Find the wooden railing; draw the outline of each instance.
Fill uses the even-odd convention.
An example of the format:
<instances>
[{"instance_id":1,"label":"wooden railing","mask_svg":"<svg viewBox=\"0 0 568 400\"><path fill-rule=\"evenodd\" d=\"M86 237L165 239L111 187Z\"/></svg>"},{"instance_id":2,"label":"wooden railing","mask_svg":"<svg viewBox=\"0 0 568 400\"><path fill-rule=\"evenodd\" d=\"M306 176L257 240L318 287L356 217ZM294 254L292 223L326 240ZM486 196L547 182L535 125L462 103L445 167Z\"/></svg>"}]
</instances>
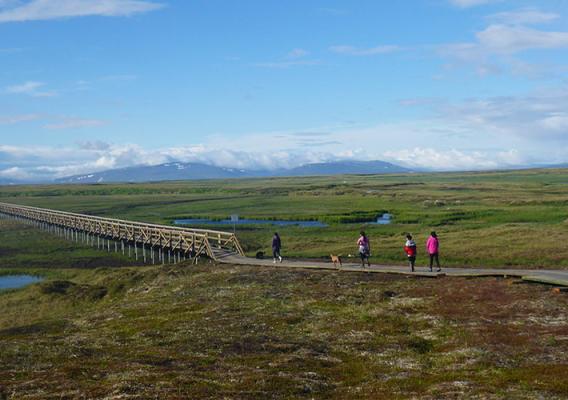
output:
<instances>
[{"instance_id":1,"label":"wooden railing","mask_svg":"<svg viewBox=\"0 0 568 400\"><path fill-rule=\"evenodd\" d=\"M139 245L144 249L160 249L194 257L205 255L216 260L220 255L230 253L244 255L242 247L233 233L220 231L184 228L114 219L60 211L5 203L0 203L0 213L70 230L71 234L76 234L80 233L92 237L100 237L118 242Z\"/></svg>"}]
</instances>

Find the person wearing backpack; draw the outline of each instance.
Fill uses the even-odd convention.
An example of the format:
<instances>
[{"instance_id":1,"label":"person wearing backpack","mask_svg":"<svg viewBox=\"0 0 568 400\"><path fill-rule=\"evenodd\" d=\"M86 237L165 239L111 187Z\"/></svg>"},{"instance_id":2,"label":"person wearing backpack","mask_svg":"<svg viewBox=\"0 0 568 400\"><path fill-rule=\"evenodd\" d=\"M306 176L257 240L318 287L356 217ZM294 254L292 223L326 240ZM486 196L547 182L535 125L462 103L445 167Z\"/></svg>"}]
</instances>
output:
<instances>
[{"instance_id":1,"label":"person wearing backpack","mask_svg":"<svg viewBox=\"0 0 568 400\"><path fill-rule=\"evenodd\" d=\"M404 246L404 250L407 256L410 267L412 272L416 271L415 270L415 264L417 252L417 247L415 242L410 234L406 234L406 239L407 239Z\"/></svg>"},{"instance_id":2,"label":"person wearing backpack","mask_svg":"<svg viewBox=\"0 0 568 400\"><path fill-rule=\"evenodd\" d=\"M364 231L360 231L360 236L357 242L358 249L361 260L362 266L364 269L365 265L365 260L370 268L371 265L369 260L370 254L370 242Z\"/></svg>"}]
</instances>

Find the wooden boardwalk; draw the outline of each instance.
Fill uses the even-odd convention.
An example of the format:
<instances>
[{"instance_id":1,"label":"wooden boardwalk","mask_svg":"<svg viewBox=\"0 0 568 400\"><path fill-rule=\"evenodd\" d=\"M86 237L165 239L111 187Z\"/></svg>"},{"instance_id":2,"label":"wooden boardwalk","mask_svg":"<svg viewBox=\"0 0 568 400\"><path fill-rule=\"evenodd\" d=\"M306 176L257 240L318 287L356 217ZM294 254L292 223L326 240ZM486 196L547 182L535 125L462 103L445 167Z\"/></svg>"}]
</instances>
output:
<instances>
[{"instance_id":1,"label":"wooden boardwalk","mask_svg":"<svg viewBox=\"0 0 568 400\"><path fill-rule=\"evenodd\" d=\"M90 244L102 249L127 252L147 262L177 262L198 257L203 255L221 263L239 265L254 265L268 267L333 270L339 270L331 262L300 260L293 261L289 260L274 264L272 259L258 259L246 257L238 240L234 234L220 231L184 228L120 220L5 203L0 203L0 215L32 224L37 227L79 242ZM449 276L470 277L492 276L507 277L517 277L524 280L568 287L568 270L515 269L449 268L444 268L441 273L430 272L425 268L417 267L416 272L411 272L408 267L381 265L374 265L369 268L363 268L357 263L344 263L340 271L352 271L374 273L392 273L431 277Z\"/></svg>"},{"instance_id":2,"label":"wooden boardwalk","mask_svg":"<svg viewBox=\"0 0 568 400\"><path fill-rule=\"evenodd\" d=\"M346 263L340 268L336 267L331 262L300 260L285 260L281 263L274 263L272 259L255 259L246 257L239 255L232 254L219 258L219 262L236 265L254 265L267 267L284 268L313 269L335 270L337 271L375 273L391 273L434 278L446 276L465 277L484 277L488 276L499 277L516 277L525 281L543 283L558 286L564 286L568 287L568 270L521 269L495 268L490 269L482 268L472 268L468 267L460 268L443 268L441 272L429 272L428 268L424 267L417 267L415 272L411 272L409 267L386 265L379 265L375 264L370 267L362 268L360 264L350 262Z\"/></svg>"},{"instance_id":3,"label":"wooden boardwalk","mask_svg":"<svg viewBox=\"0 0 568 400\"><path fill-rule=\"evenodd\" d=\"M154 263L174 260L174 262L189 258L194 258L204 255L216 260L220 256L228 254L235 255L244 255L241 245L234 234L220 231L183 228L114 219L6 203L0 203L0 213L6 217L15 219L32 224L41 229L58 234L72 240L89 244L109 250L121 251L124 255L128 249L129 255L133 252L136 259L150 260Z\"/></svg>"}]
</instances>

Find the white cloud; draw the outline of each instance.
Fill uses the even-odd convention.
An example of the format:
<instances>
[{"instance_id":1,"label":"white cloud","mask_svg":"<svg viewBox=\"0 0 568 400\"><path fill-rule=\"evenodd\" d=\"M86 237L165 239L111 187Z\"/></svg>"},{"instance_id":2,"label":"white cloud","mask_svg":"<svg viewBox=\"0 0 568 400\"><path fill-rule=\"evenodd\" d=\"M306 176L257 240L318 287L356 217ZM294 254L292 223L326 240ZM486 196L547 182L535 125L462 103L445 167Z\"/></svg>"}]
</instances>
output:
<instances>
[{"instance_id":1,"label":"white cloud","mask_svg":"<svg viewBox=\"0 0 568 400\"><path fill-rule=\"evenodd\" d=\"M80 149L85 150L102 151L107 150L111 148L110 144L103 141L97 140L93 140L95 141L88 141L78 142L77 144Z\"/></svg>"},{"instance_id":2,"label":"white cloud","mask_svg":"<svg viewBox=\"0 0 568 400\"><path fill-rule=\"evenodd\" d=\"M310 54L309 51L299 48L295 48L288 53L287 56L288 59L295 59L304 57Z\"/></svg>"},{"instance_id":3,"label":"white cloud","mask_svg":"<svg viewBox=\"0 0 568 400\"><path fill-rule=\"evenodd\" d=\"M36 114L21 114L23 115L1 116L0 117L0 125L9 125L16 124L22 122L34 121L40 118L40 115Z\"/></svg>"},{"instance_id":4,"label":"white cloud","mask_svg":"<svg viewBox=\"0 0 568 400\"><path fill-rule=\"evenodd\" d=\"M91 127L95 127L103 125L106 123L105 121L96 119L70 118L69 117L59 120L61 121L49 123L44 125L44 128L52 130L73 129L77 129Z\"/></svg>"},{"instance_id":5,"label":"white cloud","mask_svg":"<svg viewBox=\"0 0 568 400\"><path fill-rule=\"evenodd\" d=\"M462 8L467 8L477 6L494 3L497 3L503 0L449 0L450 3L455 6Z\"/></svg>"},{"instance_id":6,"label":"white cloud","mask_svg":"<svg viewBox=\"0 0 568 400\"><path fill-rule=\"evenodd\" d=\"M494 24L489 26L482 31L476 33L477 42L448 44L439 47L440 52L445 56L457 58L464 61L474 61L485 60L495 55L502 56L509 56L526 50L545 49L563 48L568 47L568 32L548 32L520 26L516 26L498 25Z\"/></svg>"},{"instance_id":7,"label":"white cloud","mask_svg":"<svg viewBox=\"0 0 568 400\"><path fill-rule=\"evenodd\" d=\"M100 81L110 81L114 82L119 81L132 81L138 79L138 75L128 74L119 74L117 75L109 75L99 78Z\"/></svg>"},{"instance_id":8,"label":"white cloud","mask_svg":"<svg viewBox=\"0 0 568 400\"><path fill-rule=\"evenodd\" d=\"M286 61L263 62L251 64L254 66L261 68L285 69L296 66L314 66L322 64L319 60L288 60Z\"/></svg>"},{"instance_id":9,"label":"white cloud","mask_svg":"<svg viewBox=\"0 0 568 400\"><path fill-rule=\"evenodd\" d=\"M514 150L492 152L486 151L466 151L453 149L445 150L439 150L431 148L414 148L395 151L388 151L383 154L384 159L410 167L430 169L434 166L438 170L473 170L494 169L521 165L525 160Z\"/></svg>"},{"instance_id":10,"label":"white cloud","mask_svg":"<svg viewBox=\"0 0 568 400\"><path fill-rule=\"evenodd\" d=\"M196 162L230 168L256 170L263 169L290 168L308 163L325 162L344 160L363 160L380 159L411 167L441 170L473 170L494 169L521 165L532 160L514 149L504 151L500 150L474 150L432 147L418 147L373 153L364 149L350 149L342 145L339 150L334 152L309 150L297 151L272 148L267 151L246 151L200 145L148 150L135 145L111 145L107 148L88 149L45 147L27 148L12 148L12 153L8 153L0 145L0 154L20 157L19 163L16 159L9 161L15 164L0 170L0 177L30 180L51 179L137 165L155 165L171 162Z\"/></svg>"},{"instance_id":11,"label":"white cloud","mask_svg":"<svg viewBox=\"0 0 568 400\"><path fill-rule=\"evenodd\" d=\"M154 165L176 161L185 162L197 162L223 167L254 170L265 169L290 168L309 163L345 160L365 160L380 159L411 167L441 170L469 170L492 169L515 166L535 161L551 163L565 161L568 154L568 148L546 158L530 157L513 147L509 150L446 148L443 140L432 141L430 128L419 129L426 123L422 121L408 126L379 126L357 131L343 131L333 135L339 139L338 143L317 150L310 146L288 148L281 146L288 141L284 138L275 140L273 136L265 135L261 141L254 135L241 139L241 146L233 146L229 139L223 147L210 144L181 146L169 148L146 149L132 144L117 145L100 142L94 145L83 145L79 147L23 146L0 146L0 170L4 172L0 176L16 179L36 180L57 178L137 165ZM385 150L394 145L388 143L388 136L405 137L405 143L419 143L417 147ZM255 142L259 147L249 147L250 142ZM353 137L358 137L357 143L353 143ZM426 140L420 140L421 135L426 136ZM435 135L440 139L440 132ZM426 142L432 142L430 147Z\"/></svg>"},{"instance_id":12,"label":"white cloud","mask_svg":"<svg viewBox=\"0 0 568 400\"><path fill-rule=\"evenodd\" d=\"M0 170L0 178L16 180L27 180L33 178L33 177L30 173L23 169L18 167L13 167L2 170Z\"/></svg>"},{"instance_id":13,"label":"white cloud","mask_svg":"<svg viewBox=\"0 0 568 400\"><path fill-rule=\"evenodd\" d=\"M568 113L559 111L557 112L551 112L546 116L540 119L537 123L545 130L554 132L558 132L564 136L568 136Z\"/></svg>"},{"instance_id":14,"label":"white cloud","mask_svg":"<svg viewBox=\"0 0 568 400\"><path fill-rule=\"evenodd\" d=\"M336 45L334 46L330 46L329 50L335 53L347 55L358 56L370 56L374 55L391 53L402 49L398 46L394 45L382 45L370 48L358 48L353 46L345 45Z\"/></svg>"},{"instance_id":15,"label":"white cloud","mask_svg":"<svg viewBox=\"0 0 568 400\"><path fill-rule=\"evenodd\" d=\"M102 126L108 122L97 119L90 119L73 117L59 116L61 117L36 114L19 114L17 115L0 115L0 125L12 125L24 122L36 121L40 120L49 121L44 123L43 128L52 130L69 129L75 129Z\"/></svg>"},{"instance_id":16,"label":"white cloud","mask_svg":"<svg viewBox=\"0 0 568 400\"><path fill-rule=\"evenodd\" d=\"M568 47L568 32L553 32L543 31L525 27L501 25L491 25L484 30L476 34L479 44L481 48L497 54L512 54L531 49L548 49Z\"/></svg>"},{"instance_id":17,"label":"white cloud","mask_svg":"<svg viewBox=\"0 0 568 400\"><path fill-rule=\"evenodd\" d=\"M438 111L440 116L467 124L470 130L475 131L490 132L495 135L505 135L509 137L515 137L547 143L552 147L554 142L568 144L568 94L568 86L556 89L548 89L526 95L487 98L483 99L472 99L459 103L449 104L439 107Z\"/></svg>"},{"instance_id":18,"label":"white cloud","mask_svg":"<svg viewBox=\"0 0 568 400\"><path fill-rule=\"evenodd\" d=\"M164 6L161 4L148 1L132 0L33 0L23 3L8 3L0 13L0 23L5 22L17 22L39 20L46 20L75 17L90 16L105 16L109 17L124 16L129 16L134 14L152 11Z\"/></svg>"},{"instance_id":19,"label":"white cloud","mask_svg":"<svg viewBox=\"0 0 568 400\"><path fill-rule=\"evenodd\" d=\"M10 146L0 145L0 168L4 166L5 176L20 179L50 179L117 168L139 165L155 165L174 161L189 162L199 162L222 167L256 169L270 169L292 167L309 162L325 161L331 159L336 159L337 155L306 151L301 152L273 149L269 152L252 150L247 151L204 145L183 146L148 150L133 144L117 145L100 142L93 145L82 145L78 148L72 147L39 146L35 147L25 146Z\"/></svg>"},{"instance_id":20,"label":"white cloud","mask_svg":"<svg viewBox=\"0 0 568 400\"><path fill-rule=\"evenodd\" d=\"M444 57L454 60L467 67L473 67L480 76L510 71L515 74L531 76L551 76L554 72L554 68L524 61L519 57L526 51L568 48L568 31L547 31L533 28L526 25L548 22L558 17L556 14L542 12L536 9L523 9L518 11L506 12L490 15L489 19L495 22L475 34L475 42L454 43L438 46L439 53Z\"/></svg>"},{"instance_id":21,"label":"white cloud","mask_svg":"<svg viewBox=\"0 0 568 400\"><path fill-rule=\"evenodd\" d=\"M41 146L16 146L0 145L0 168L10 171L14 167L21 171L25 171L28 175L25 179L51 179L71 175L141 164L153 165L172 160L169 156L158 150L147 151L136 145L122 145L94 146L94 148L76 147Z\"/></svg>"},{"instance_id":22,"label":"white cloud","mask_svg":"<svg viewBox=\"0 0 568 400\"><path fill-rule=\"evenodd\" d=\"M255 67L281 69L285 69L296 66L313 66L321 64L319 60L309 59L304 58L310 54L307 50L299 48L294 48L283 57L279 60L273 61L254 63L250 65Z\"/></svg>"},{"instance_id":23,"label":"white cloud","mask_svg":"<svg viewBox=\"0 0 568 400\"><path fill-rule=\"evenodd\" d=\"M4 91L9 94L19 94L26 95L34 97L52 97L57 95L57 92L53 91L44 91L39 89L44 87L46 83L40 82L32 81L28 81L21 84L9 86Z\"/></svg>"},{"instance_id":24,"label":"white cloud","mask_svg":"<svg viewBox=\"0 0 568 400\"><path fill-rule=\"evenodd\" d=\"M555 13L543 12L535 8L526 8L518 10L506 12L502 12L490 15L486 18L497 23L511 25L518 25L539 24L551 22L559 18L561 16Z\"/></svg>"}]
</instances>

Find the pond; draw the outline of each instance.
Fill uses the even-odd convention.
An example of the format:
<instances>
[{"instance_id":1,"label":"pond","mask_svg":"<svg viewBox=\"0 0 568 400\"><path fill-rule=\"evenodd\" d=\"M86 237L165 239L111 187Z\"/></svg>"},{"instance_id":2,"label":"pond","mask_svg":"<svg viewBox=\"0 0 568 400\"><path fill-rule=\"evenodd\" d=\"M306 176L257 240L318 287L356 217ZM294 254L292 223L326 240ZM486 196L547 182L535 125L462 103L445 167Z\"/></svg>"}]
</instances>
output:
<instances>
[{"instance_id":1,"label":"pond","mask_svg":"<svg viewBox=\"0 0 568 400\"><path fill-rule=\"evenodd\" d=\"M370 222L370 224L387 225L391 223L392 221L392 214L386 213L381 216L378 217L376 221Z\"/></svg>"},{"instance_id":2,"label":"pond","mask_svg":"<svg viewBox=\"0 0 568 400\"><path fill-rule=\"evenodd\" d=\"M7 289L14 289L21 288L30 284L36 283L41 281L44 279L38 276L26 275L9 275L5 276L0 276L0 291Z\"/></svg>"},{"instance_id":3,"label":"pond","mask_svg":"<svg viewBox=\"0 0 568 400\"><path fill-rule=\"evenodd\" d=\"M174 224L179 225L223 225L227 226L238 225L248 225L257 224L281 226L296 226L313 228L316 227L327 227L328 225L318 221L305 221L283 220L274 220L252 219L239 219L235 221L230 219L222 220L214 220L202 218L193 218L191 219L184 219L174 220Z\"/></svg>"}]
</instances>

